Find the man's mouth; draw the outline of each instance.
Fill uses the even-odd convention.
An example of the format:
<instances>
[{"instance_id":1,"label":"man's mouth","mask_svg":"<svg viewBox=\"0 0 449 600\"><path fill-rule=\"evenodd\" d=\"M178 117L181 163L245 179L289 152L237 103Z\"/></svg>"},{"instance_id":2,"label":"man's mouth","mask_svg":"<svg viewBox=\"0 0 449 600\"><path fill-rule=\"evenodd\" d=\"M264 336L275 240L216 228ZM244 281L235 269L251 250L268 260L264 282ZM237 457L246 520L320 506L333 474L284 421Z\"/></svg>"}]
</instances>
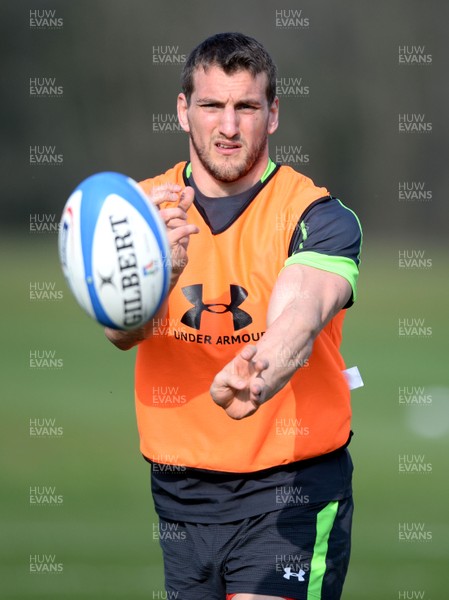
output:
<instances>
[{"instance_id":1,"label":"man's mouth","mask_svg":"<svg viewBox=\"0 0 449 600\"><path fill-rule=\"evenodd\" d=\"M235 142L219 141L221 142L215 142L215 146L221 155L222 154L226 154L224 155L232 154L237 151L243 146L239 143Z\"/></svg>"}]
</instances>

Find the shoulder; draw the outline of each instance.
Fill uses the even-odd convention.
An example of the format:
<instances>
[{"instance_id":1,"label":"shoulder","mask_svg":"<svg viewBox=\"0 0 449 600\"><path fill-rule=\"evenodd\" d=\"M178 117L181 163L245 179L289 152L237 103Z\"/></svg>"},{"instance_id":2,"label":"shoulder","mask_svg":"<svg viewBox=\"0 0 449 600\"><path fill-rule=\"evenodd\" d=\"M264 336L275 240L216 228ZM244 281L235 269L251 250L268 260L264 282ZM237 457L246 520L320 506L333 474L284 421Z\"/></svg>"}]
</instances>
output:
<instances>
[{"instance_id":1,"label":"shoulder","mask_svg":"<svg viewBox=\"0 0 449 600\"><path fill-rule=\"evenodd\" d=\"M274 177L275 189L280 195L287 195L293 200L297 197L305 198L310 202L320 198L326 198L330 196L328 190L324 187L316 185L312 179L286 165L282 165L278 169Z\"/></svg>"},{"instance_id":2,"label":"shoulder","mask_svg":"<svg viewBox=\"0 0 449 600\"><path fill-rule=\"evenodd\" d=\"M164 173L144 180L139 182L139 185L143 188L146 193L150 193L152 189L157 186L162 185L166 183L177 183L183 186L183 173L186 165L186 161L178 163Z\"/></svg>"},{"instance_id":3,"label":"shoulder","mask_svg":"<svg viewBox=\"0 0 449 600\"><path fill-rule=\"evenodd\" d=\"M330 198L318 200L310 205L301 218L302 227L311 234L325 234L327 238L331 238L335 240L339 238L353 243L358 239L362 239L362 229L360 221L356 213L339 199L331 196Z\"/></svg>"}]
</instances>

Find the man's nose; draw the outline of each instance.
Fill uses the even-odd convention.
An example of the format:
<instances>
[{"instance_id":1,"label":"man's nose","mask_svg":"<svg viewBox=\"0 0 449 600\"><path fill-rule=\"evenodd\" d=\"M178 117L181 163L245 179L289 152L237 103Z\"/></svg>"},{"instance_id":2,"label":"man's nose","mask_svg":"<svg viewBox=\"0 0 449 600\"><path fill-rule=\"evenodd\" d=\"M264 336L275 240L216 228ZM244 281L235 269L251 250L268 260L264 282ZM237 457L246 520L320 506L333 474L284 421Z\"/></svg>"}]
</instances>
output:
<instances>
[{"instance_id":1,"label":"man's nose","mask_svg":"<svg viewBox=\"0 0 449 600\"><path fill-rule=\"evenodd\" d=\"M226 107L223 111L221 117L219 125L219 130L221 134L228 138L234 138L238 134L239 130L239 122L238 115L236 111L233 107Z\"/></svg>"}]
</instances>

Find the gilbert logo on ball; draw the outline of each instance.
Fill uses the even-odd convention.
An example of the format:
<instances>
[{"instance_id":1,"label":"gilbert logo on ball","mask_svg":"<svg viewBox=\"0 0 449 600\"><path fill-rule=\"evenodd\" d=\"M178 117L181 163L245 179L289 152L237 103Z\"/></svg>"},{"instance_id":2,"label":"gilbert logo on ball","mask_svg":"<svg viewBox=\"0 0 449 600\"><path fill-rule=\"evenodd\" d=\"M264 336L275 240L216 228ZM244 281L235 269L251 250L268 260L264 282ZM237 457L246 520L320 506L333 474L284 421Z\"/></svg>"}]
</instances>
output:
<instances>
[{"instance_id":1,"label":"gilbert logo on ball","mask_svg":"<svg viewBox=\"0 0 449 600\"><path fill-rule=\"evenodd\" d=\"M117 329L133 329L141 326L156 314L168 292L171 271L170 254L165 225L154 207L134 180L122 174L113 172L103 172L88 177L74 191L69 198L63 211L59 236L59 254L63 271L71 290L81 307L91 316L103 325Z\"/></svg>"}]
</instances>

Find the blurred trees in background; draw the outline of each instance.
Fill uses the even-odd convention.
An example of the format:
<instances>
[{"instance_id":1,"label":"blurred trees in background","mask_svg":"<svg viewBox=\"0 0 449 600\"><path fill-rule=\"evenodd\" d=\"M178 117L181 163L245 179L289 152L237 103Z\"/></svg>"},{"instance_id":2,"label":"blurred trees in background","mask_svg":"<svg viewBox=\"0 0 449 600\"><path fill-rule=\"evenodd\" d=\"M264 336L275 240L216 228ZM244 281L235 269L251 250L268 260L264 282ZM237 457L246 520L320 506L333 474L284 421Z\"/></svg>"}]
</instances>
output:
<instances>
[{"instance_id":1,"label":"blurred trees in background","mask_svg":"<svg viewBox=\"0 0 449 600\"><path fill-rule=\"evenodd\" d=\"M27 234L30 213L55 213L58 219L68 194L86 176L100 170L119 170L139 180L163 171L176 162L187 158L187 136L176 128L176 103L182 59L200 40L217 31L241 30L263 42L278 64L281 108L281 128L270 140L272 158L287 162L348 203L362 217L365 233L406 236L442 236L447 227L448 207L445 199L448 157L448 133L447 28L449 5L443 2L346 0L342 2L318 1L228 0L224 3L204 0L95 0L24 2L2 2L2 75L5 92L2 99L3 133L0 142L6 185L2 195L3 223ZM428 125L425 133L399 131L400 114ZM44 81L63 92L45 96L31 92L31 87ZM40 153L60 158L52 164L37 163ZM43 17L57 19L55 27L35 25ZM408 192L421 189L422 194L400 194L401 187ZM400 63L401 54L415 59Z\"/></svg>"}]
</instances>

